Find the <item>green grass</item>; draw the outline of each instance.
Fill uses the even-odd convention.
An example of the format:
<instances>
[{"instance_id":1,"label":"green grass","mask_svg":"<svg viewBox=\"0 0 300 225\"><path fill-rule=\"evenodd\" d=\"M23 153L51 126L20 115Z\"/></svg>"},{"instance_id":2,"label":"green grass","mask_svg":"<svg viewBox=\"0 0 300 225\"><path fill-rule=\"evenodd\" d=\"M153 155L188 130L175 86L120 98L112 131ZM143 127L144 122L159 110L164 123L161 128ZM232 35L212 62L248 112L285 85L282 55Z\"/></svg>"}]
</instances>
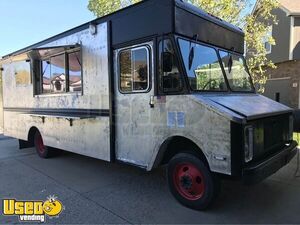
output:
<instances>
[{"instance_id":1,"label":"green grass","mask_svg":"<svg viewBox=\"0 0 300 225\"><path fill-rule=\"evenodd\" d=\"M294 133L293 135L293 139L298 142L299 146L300 144L300 133Z\"/></svg>"}]
</instances>

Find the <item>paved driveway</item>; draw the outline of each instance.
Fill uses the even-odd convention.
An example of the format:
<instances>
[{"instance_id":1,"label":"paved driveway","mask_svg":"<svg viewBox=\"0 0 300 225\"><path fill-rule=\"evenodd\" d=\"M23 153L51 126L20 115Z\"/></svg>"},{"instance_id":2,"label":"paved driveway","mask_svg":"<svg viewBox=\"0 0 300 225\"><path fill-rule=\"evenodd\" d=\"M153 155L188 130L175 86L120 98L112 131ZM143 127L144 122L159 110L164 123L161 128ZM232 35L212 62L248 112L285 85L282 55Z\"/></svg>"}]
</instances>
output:
<instances>
[{"instance_id":1,"label":"paved driveway","mask_svg":"<svg viewBox=\"0 0 300 225\"><path fill-rule=\"evenodd\" d=\"M47 219L47 223L81 224L90 223L158 223L162 224L205 223L300 223L300 178L295 178L294 173L296 169L296 160L276 174L259 185L248 187L236 182L229 181L223 182L222 190L218 201L210 211L200 212L188 209L177 203L171 195L168 190L163 169L159 169L150 173L146 172L134 167L118 164L113 164L69 153L65 153L59 157L45 160L38 157L33 149L19 150L17 140L0 137L0 198L8 197L20 200L45 199L50 195L56 195L63 202L65 209L58 219ZM0 223L17 223L18 219L14 217L4 217L0 215Z\"/></svg>"}]
</instances>

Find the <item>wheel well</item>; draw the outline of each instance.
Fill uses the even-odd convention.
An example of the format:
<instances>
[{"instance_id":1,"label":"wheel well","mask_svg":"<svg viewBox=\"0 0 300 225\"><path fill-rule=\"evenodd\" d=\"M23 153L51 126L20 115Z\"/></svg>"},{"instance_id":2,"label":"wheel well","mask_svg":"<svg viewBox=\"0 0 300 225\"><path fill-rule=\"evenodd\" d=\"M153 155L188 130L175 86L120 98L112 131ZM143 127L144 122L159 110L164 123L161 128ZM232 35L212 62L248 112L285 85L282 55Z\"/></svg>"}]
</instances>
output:
<instances>
[{"instance_id":1,"label":"wheel well","mask_svg":"<svg viewBox=\"0 0 300 225\"><path fill-rule=\"evenodd\" d=\"M37 131L40 131L35 127L31 127L28 134L28 143L29 147L34 147L34 136Z\"/></svg>"},{"instance_id":2,"label":"wheel well","mask_svg":"<svg viewBox=\"0 0 300 225\"><path fill-rule=\"evenodd\" d=\"M176 154L181 153L189 153L194 155L200 158L206 165L209 169L209 165L207 160L203 152L202 151L194 142L187 138L179 136L175 136L169 138L161 145L154 167L156 167L167 164Z\"/></svg>"}]
</instances>

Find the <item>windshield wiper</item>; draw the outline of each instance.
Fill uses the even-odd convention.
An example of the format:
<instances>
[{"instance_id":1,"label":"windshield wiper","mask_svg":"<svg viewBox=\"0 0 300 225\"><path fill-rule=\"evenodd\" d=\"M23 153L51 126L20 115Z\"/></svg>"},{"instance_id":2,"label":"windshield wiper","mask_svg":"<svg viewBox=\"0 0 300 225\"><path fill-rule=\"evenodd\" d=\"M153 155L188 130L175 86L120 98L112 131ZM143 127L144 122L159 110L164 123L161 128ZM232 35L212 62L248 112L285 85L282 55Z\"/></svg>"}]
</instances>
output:
<instances>
[{"instance_id":1,"label":"windshield wiper","mask_svg":"<svg viewBox=\"0 0 300 225\"><path fill-rule=\"evenodd\" d=\"M190 71L193 63L194 57L194 48L193 46L190 50L189 57L189 69Z\"/></svg>"},{"instance_id":2,"label":"windshield wiper","mask_svg":"<svg viewBox=\"0 0 300 225\"><path fill-rule=\"evenodd\" d=\"M195 53L195 49L194 45L193 47L191 47L192 45L192 41L190 41L190 45L189 58L189 70L191 70L193 64ZM198 35L194 35L193 37L193 41L194 39L197 43L198 37Z\"/></svg>"},{"instance_id":3,"label":"windshield wiper","mask_svg":"<svg viewBox=\"0 0 300 225\"><path fill-rule=\"evenodd\" d=\"M228 69L229 75L231 73L233 64L233 59L231 53L229 58L228 65Z\"/></svg>"}]
</instances>

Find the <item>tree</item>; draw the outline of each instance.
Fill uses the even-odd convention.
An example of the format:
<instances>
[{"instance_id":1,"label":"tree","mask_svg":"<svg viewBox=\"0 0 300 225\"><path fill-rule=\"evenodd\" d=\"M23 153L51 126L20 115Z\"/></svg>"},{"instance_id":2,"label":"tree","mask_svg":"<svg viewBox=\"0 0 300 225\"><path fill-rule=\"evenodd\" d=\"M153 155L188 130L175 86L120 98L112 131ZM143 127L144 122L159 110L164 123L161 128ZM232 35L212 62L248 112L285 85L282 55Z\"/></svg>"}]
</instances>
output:
<instances>
[{"instance_id":1,"label":"tree","mask_svg":"<svg viewBox=\"0 0 300 225\"><path fill-rule=\"evenodd\" d=\"M263 87L267 79L266 68L276 68L272 61L268 60L266 56L267 52L264 45L264 40L268 39L268 42L272 45L276 45L274 38L267 35L270 31L270 24L277 24L276 17L272 13L273 10L278 7L278 0L258 0L254 13L248 12L251 7L251 1L247 0L184 0L199 7L211 14L237 26L242 27L245 33L245 37L247 54L247 62L255 83L259 83ZM126 6L141 1L139 0L119 0L115 1L101 0L90 0L88 8L98 16L102 16ZM260 91L264 91L262 87Z\"/></svg>"},{"instance_id":2,"label":"tree","mask_svg":"<svg viewBox=\"0 0 300 225\"><path fill-rule=\"evenodd\" d=\"M142 1L140 0L89 0L88 9L94 13L97 17L101 17L116 11L120 9L136 3Z\"/></svg>"},{"instance_id":3,"label":"tree","mask_svg":"<svg viewBox=\"0 0 300 225\"><path fill-rule=\"evenodd\" d=\"M250 6L249 0L186 0L186 2L188 2L202 9L207 12L224 20L237 26L242 26L244 23L242 13L245 9L245 8Z\"/></svg>"},{"instance_id":4,"label":"tree","mask_svg":"<svg viewBox=\"0 0 300 225\"><path fill-rule=\"evenodd\" d=\"M265 48L264 41L268 41L272 46L276 45L276 41L271 34L271 24L277 24L276 16L272 14L272 11L277 8L279 4L277 0L259 0L256 9L254 13L245 17L245 38L248 58L247 61L250 71L254 78L254 82L260 84L261 87L259 91L264 92L264 86L268 78L266 72L266 68L271 68L276 69L276 67L272 61L267 59L267 49Z\"/></svg>"}]
</instances>

